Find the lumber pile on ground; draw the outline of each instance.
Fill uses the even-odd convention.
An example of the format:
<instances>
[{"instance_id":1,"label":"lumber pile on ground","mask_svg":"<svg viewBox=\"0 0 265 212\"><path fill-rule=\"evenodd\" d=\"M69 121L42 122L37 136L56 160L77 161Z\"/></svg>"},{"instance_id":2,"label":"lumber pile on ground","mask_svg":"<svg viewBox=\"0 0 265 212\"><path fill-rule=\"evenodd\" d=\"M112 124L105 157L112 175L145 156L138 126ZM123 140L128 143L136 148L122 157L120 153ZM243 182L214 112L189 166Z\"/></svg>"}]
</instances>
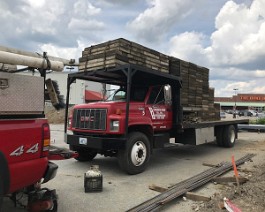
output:
<instances>
[{"instance_id":1,"label":"lumber pile on ground","mask_svg":"<svg viewBox=\"0 0 265 212\"><path fill-rule=\"evenodd\" d=\"M85 48L82 53L82 56L79 60L79 71L89 71L113 67L126 64L134 64L144 66L152 69L155 71L159 71L182 77L181 101L184 111L184 117L187 117L187 121L219 120L220 116L219 112L214 105L214 89L209 88L209 69L197 65L177 58L166 55L136 43L121 38Z\"/></svg>"}]
</instances>

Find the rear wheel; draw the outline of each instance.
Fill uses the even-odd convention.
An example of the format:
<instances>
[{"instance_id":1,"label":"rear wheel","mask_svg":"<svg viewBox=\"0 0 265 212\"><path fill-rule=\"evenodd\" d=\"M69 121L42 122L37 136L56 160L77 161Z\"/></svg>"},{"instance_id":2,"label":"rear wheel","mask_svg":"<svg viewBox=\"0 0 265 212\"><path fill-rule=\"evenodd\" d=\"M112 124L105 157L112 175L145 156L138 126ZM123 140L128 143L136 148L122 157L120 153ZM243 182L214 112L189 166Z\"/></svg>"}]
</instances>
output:
<instances>
[{"instance_id":1,"label":"rear wheel","mask_svg":"<svg viewBox=\"0 0 265 212\"><path fill-rule=\"evenodd\" d=\"M96 156L97 155L97 151L92 149L79 149L75 150L78 152L78 157L74 158L77 160L81 162L89 161L93 160Z\"/></svg>"},{"instance_id":2,"label":"rear wheel","mask_svg":"<svg viewBox=\"0 0 265 212\"><path fill-rule=\"evenodd\" d=\"M224 132L223 127L218 127L216 130L216 141L218 146L223 147L224 146L223 143L223 130Z\"/></svg>"},{"instance_id":3,"label":"rear wheel","mask_svg":"<svg viewBox=\"0 0 265 212\"><path fill-rule=\"evenodd\" d=\"M229 125L225 127L223 131L224 132L223 135L223 146L226 147L233 147L235 143L236 137L236 127L235 129L234 125Z\"/></svg>"},{"instance_id":4,"label":"rear wheel","mask_svg":"<svg viewBox=\"0 0 265 212\"><path fill-rule=\"evenodd\" d=\"M146 168L149 162L150 156L150 144L148 139L146 135L140 132L134 132L129 134L129 136L126 147L124 150L119 150L118 155L118 159L120 167L129 174L137 174L143 172Z\"/></svg>"}]
</instances>

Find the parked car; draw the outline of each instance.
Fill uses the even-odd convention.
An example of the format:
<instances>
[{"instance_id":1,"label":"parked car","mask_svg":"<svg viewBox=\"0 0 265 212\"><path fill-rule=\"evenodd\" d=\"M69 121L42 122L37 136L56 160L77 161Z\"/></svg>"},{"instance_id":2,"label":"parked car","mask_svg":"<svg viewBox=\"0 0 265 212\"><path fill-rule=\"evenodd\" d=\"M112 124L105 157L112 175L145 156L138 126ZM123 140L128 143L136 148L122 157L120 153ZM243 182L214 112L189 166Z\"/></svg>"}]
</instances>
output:
<instances>
[{"instance_id":1,"label":"parked car","mask_svg":"<svg viewBox=\"0 0 265 212\"><path fill-rule=\"evenodd\" d=\"M261 112L263 113L258 113L258 117L257 115L258 119L264 119L265 117L265 112Z\"/></svg>"},{"instance_id":2,"label":"parked car","mask_svg":"<svg viewBox=\"0 0 265 212\"><path fill-rule=\"evenodd\" d=\"M220 118L226 118L226 113L224 112L220 112Z\"/></svg>"},{"instance_id":3,"label":"parked car","mask_svg":"<svg viewBox=\"0 0 265 212\"><path fill-rule=\"evenodd\" d=\"M243 111L239 111L238 115L241 116L247 116L252 117L253 116L257 116L258 113L256 111L252 110L241 110Z\"/></svg>"},{"instance_id":4,"label":"parked car","mask_svg":"<svg viewBox=\"0 0 265 212\"><path fill-rule=\"evenodd\" d=\"M238 112L238 115L241 116L245 116L245 112L246 111L242 110Z\"/></svg>"}]
</instances>

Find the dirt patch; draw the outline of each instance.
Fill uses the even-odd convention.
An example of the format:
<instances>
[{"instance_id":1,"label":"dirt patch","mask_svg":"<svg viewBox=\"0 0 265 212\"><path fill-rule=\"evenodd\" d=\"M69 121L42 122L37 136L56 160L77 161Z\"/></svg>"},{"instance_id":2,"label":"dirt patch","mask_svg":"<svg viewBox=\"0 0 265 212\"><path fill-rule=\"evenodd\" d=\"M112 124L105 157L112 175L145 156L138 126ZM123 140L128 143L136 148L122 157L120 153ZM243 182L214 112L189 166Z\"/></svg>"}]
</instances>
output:
<instances>
[{"instance_id":1,"label":"dirt patch","mask_svg":"<svg viewBox=\"0 0 265 212\"><path fill-rule=\"evenodd\" d=\"M246 183L238 187L233 183L222 185L218 185L219 192L214 194L209 202L203 203L198 205L193 209L196 211L204 211L208 212L217 211L223 211L220 208L220 203L224 203L223 202L224 197L228 198L235 205L244 212L265 212L265 203L264 199L265 189L265 162L261 162L261 163L257 165L251 166L251 169L244 169L242 166L242 172L241 170L240 175L249 179ZM244 151L248 152L255 150L264 151L265 147L265 141L258 141L248 146L244 147ZM252 159L255 160L255 157Z\"/></svg>"},{"instance_id":2,"label":"dirt patch","mask_svg":"<svg viewBox=\"0 0 265 212\"><path fill-rule=\"evenodd\" d=\"M48 120L49 123L52 124L63 124L65 119L65 109L57 110L56 110L52 107L46 107L45 110L45 115ZM69 111L71 111L71 108L69 108Z\"/></svg>"}]
</instances>

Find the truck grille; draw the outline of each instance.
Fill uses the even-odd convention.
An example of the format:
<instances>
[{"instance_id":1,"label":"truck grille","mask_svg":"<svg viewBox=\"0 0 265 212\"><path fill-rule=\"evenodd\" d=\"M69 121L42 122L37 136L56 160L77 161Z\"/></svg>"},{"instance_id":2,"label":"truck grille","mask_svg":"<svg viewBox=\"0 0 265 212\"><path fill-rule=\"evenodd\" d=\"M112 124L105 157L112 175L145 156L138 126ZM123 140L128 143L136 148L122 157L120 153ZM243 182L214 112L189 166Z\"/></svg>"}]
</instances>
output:
<instances>
[{"instance_id":1,"label":"truck grille","mask_svg":"<svg viewBox=\"0 0 265 212\"><path fill-rule=\"evenodd\" d=\"M106 130L106 119L107 109L75 109L74 111L73 118L73 122L72 124L73 128L83 129L96 130Z\"/></svg>"}]
</instances>

